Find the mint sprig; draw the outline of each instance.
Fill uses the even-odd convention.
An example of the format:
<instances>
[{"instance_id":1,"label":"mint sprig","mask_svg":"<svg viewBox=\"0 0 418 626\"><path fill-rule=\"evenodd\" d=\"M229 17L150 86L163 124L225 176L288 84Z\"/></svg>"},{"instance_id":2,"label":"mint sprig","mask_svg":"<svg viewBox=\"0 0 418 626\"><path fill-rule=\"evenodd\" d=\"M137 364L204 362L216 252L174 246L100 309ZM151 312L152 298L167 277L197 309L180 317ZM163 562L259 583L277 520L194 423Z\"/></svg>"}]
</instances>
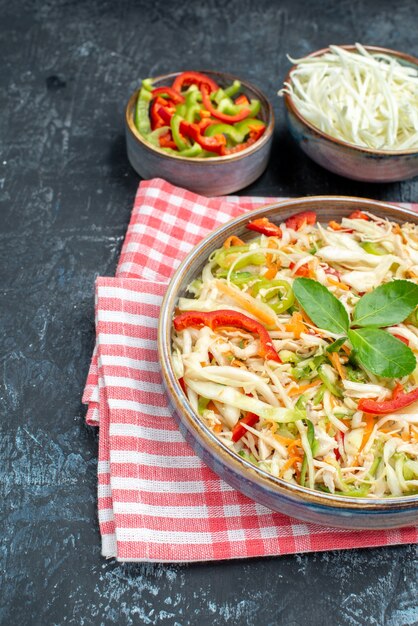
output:
<instances>
[{"instance_id":1,"label":"mint sprig","mask_svg":"<svg viewBox=\"0 0 418 626\"><path fill-rule=\"evenodd\" d=\"M328 289L317 281L306 278L297 278L294 282L293 287L296 298L307 314L318 327L330 332L347 336L355 352L356 358L367 370L376 375L389 378L398 378L411 373L416 368L416 358L411 349L395 337L381 328L396 324L405 320L418 305L418 286L406 280L396 280L378 287L361 298L355 307L351 323L345 307Z\"/></svg>"}]
</instances>

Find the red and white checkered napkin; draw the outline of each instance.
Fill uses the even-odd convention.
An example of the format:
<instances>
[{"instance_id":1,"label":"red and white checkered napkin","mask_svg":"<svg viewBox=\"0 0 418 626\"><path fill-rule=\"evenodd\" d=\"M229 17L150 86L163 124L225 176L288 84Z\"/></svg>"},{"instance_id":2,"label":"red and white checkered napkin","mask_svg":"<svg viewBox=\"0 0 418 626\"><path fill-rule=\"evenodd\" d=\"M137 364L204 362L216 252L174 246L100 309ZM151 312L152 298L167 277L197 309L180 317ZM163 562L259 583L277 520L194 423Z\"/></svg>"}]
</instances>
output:
<instances>
[{"instance_id":1,"label":"red and white checkered napkin","mask_svg":"<svg viewBox=\"0 0 418 626\"><path fill-rule=\"evenodd\" d=\"M203 198L158 179L141 183L115 278L98 278L96 285L96 318L97 342L83 400L89 404L87 419L90 424L99 424L98 505L103 555L123 561L180 562L237 558L418 542L418 527L389 531L347 531L308 524L271 511L255 503L230 487L201 462L181 436L168 404L162 385L156 345L158 314L169 277L182 258L207 232L228 219L256 206L273 202L274 198L241 198Z\"/></svg>"}]
</instances>

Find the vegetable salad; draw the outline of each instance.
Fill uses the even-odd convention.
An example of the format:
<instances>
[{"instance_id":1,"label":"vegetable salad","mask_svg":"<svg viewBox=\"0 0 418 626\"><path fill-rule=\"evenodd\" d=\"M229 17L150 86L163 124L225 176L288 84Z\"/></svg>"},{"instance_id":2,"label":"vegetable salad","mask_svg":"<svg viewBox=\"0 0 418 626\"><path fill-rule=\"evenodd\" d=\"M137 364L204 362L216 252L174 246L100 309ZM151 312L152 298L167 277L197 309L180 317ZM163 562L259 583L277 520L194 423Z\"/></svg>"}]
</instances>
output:
<instances>
[{"instance_id":1,"label":"vegetable salad","mask_svg":"<svg viewBox=\"0 0 418 626\"><path fill-rule=\"evenodd\" d=\"M199 277L187 287L192 297L180 298L173 324L173 361L177 377L194 410L220 441L242 458L278 478L319 491L353 497L394 497L418 493L418 268L418 226L408 223L401 225L361 211L327 225L317 224L316 213L309 211L295 215L278 226L265 218L250 221L247 226L254 236L244 242L234 235L210 256Z\"/></svg>"}]
</instances>

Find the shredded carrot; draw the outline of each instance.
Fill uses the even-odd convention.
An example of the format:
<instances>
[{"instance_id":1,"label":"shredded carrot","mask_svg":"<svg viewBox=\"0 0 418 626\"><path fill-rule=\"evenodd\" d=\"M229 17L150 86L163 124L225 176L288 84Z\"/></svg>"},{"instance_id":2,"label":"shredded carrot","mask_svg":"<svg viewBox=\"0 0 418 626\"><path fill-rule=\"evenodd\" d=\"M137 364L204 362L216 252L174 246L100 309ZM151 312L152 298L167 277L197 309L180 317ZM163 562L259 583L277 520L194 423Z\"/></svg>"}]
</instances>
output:
<instances>
[{"instance_id":1,"label":"shredded carrot","mask_svg":"<svg viewBox=\"0 0 418 626\"><path fill-rule=\"evenodd\" d=\"M300 338L301 333L307 332L307 328L303 322L303 315L299 312L295 311L292 315L291 321L285 325L286 332L292 332L296 338Z\"/></svg>"},{"instance_id":2,"label":"shredded carrot","mask_svg":"<svg viewBox=\"0 0 418 626\"><path fill-rule=\"evenodd\" d=\"M392 228L392 232L395 234L399 234L402 235L402 232L399 224L395 224Z\"/></svg>"},{"instance_id":3,"label":"shredded carrot","mask_svg":"<svg viewBox=\"0 0 418 626\"><path fill-rule=\"evenodd\" d=\"M300 456L291 456L285 463L282 467L279 473L279 477L281 478L287 470L293 466L296 462L300 460Z\"/></svg>"},{"instance_id":4,"label":"shredded carrot","mask_svg":"<svg viewBox=\"0 0 418 626\"><path fill-rule=\"evenodd\" d=\"M300 395L304 393L306 391L317 386L322 384L322 380L318 380L309 384L301 385L292 389L291 389L287 392L289 396Z\"/></svg>"},{"instance_id":5,"label":"shredded carrot","mask_svg":"<svg viewBox=\"0 0 418 626\"><path fill-rule=\"evenodd\" d=\"M266 304L264 309L261 306L261 302L258 307L258 302L245 293L240 292L240 290L229 285L228 284L218 280L216 283L217 288L222 292L235 300L240 306L253 315L267 326L276 328L276 319L272 310L271 315L268 310L269 308Z\"/></svg>"},{"instance_id":6,"label":"shredded carrot","mask_svg":"<svg viewBox=\"0 0 418 626\"><path fill-rule=\"evenodd\" d=\"M271 263L268 265L268 269L264 276L267 280L273 280L276 275L279 268L278 267L276 264L277 263Z\"/></svg>"},{"instance_id":7,"label":"shredded carrot","mask_svg":"<svg viewBox=\"0 0 418 626\"><path fill-rule=\"evenodd\" d=\"M228 248L232 246L240 246L244 245L244 242L238 237L234 235L232 235L226 239L223 245L224 248Z\"/></svg>"},{"instance_id":8,"label":"shredded carrot","mask_svg":"<svg viewBox=\"0 0 418 626\"><path fill-rule=\"evenodd\" d=\"M345 353L349 356L351 353L351 351L349 347L343 344L341 347Z\"/></svg>"},{"instance_id":9,"label":"shredded carrot","mask_svg":"<svg viewBox=\"0 0 418 626\"><path fill-rule=\"evenodd\" d=\"M288 445L288 452L290 453L293 448L299 446L301 447L301 440L299 439L297 439Z\"/></svg>"},{"instance_id":10,"label":"shredded carrot","mask_svg":"<svg viewBox=\"0 0 418 626\"><path fill-rule=\"evenodd\" d=\"M234 358L231 362L230 365L234 367L242 368L246 369L246 367L244 363L238 359Z\"/></svg>"},{"instance_id":11,"label":"shredded carrot","mask_svg":"<svg viewBox=\"0 0 418 626\"><path fill-rule=\"evenodd\" d=\"M339 231L337 230L342 230L343 228L342 226L333 220L331 221L330 221L328 225L334 230Z\"/></svg>"},{"instance_id":12,"label":"shredded carrot","mask_svg":"<svg viewBox=\"0 0 418 626\"><path fill-rule=\"evenodd\" d=\"M409 432L407 430L403 430L401 434L402 439L405 441L409 441L410 437Z\"/></svg>"},{"instance_id":13,"label":"shredded carrot","mask_svg":"<svg viewBox=\"0 0 418 626\"><path fill-rule=\"evenodd\" d=\"M333 353L329 354L329 358L332 364L338 372L340 376L343 381L346 377L344 368L341 363L337 353L333 352Z\"/></svg>"},{"instance_id":14,"label":"shredded carrot","mask_svg":"<svg viewBox=\"0 0 418 626\"><path fill-rule=\"evenodd\" d=\"M366 415L365 417L366 427L363 435L363 439L359 449L359 451L362 451L369 439L373 430L375 423L375 416L373 415Z\"/></svg>"},{"instance_id":15,"label":"shredded carrot","mask_svg":"<svg viewBox=\"0 0 418 626\"><path fill-rule=\"evenodd\" d=\"M334 279L328 276L328 282L332 285L338 287L343 290L348 291L349 289L349 287L345 284L342 283L342 282L334 280Z\"/></svg>"},{"instance_id":16,"label":"shredded carrot","mask_svg":"<svg viewBox=\"0 0 418 626\"><path fill-rule=\"evenodd\" d=\"M277 427L277 424L272 424L271 432L278 442L285 446L291 445L295 442L300 441L299 439L295 439L283 436L275 433L274 431Z\"/></svg>"},{"instance_id":17,"label":"shredded carrot","mask_svg":"<svg viewBox=\"0 0 418 626\"><path fill-rule=\"evenodd\" d=\"M223 427L222 428L222 424L215 424L213 428L213 431L217 433L221 432Z\"/></svg>"},{"instance_id":18,"label":"shredded carrot","mask_svg":"<svg viewBox=\"0 0 418 626\"><path fill-rule=\"evenodd\" d=\"M208 403L207 408L207 409L212 411L218 415L220 414L216 406L212 400Z\"/></svg>"}]
</instances>

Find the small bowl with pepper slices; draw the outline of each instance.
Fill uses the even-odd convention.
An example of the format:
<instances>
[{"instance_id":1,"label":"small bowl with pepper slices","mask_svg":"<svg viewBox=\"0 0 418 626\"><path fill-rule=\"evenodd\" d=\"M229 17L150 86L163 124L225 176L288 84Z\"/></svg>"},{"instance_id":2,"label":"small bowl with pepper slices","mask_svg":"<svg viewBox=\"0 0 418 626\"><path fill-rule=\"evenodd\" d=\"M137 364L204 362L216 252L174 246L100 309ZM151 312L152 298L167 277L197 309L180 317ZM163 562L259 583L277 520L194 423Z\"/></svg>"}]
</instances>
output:
<instances>
[{"instance_id":1,"label":"small bowl with pepper slices","mask_svg":"<svg viewBox=\"0 0 418 626\"><path fill-rule=\"evenodd\" d=\"M141 87L131 96L126 109L126 137L128 158L133 168L144 178L161 177L174 184L205 195L223 195L234 192L251 184L263 173L267 165L273 136L274 117L271 105L262 92L255 87L228 74L209 71L202 72L189 71L143 80Z\"/></svg>"}]
</instances>

